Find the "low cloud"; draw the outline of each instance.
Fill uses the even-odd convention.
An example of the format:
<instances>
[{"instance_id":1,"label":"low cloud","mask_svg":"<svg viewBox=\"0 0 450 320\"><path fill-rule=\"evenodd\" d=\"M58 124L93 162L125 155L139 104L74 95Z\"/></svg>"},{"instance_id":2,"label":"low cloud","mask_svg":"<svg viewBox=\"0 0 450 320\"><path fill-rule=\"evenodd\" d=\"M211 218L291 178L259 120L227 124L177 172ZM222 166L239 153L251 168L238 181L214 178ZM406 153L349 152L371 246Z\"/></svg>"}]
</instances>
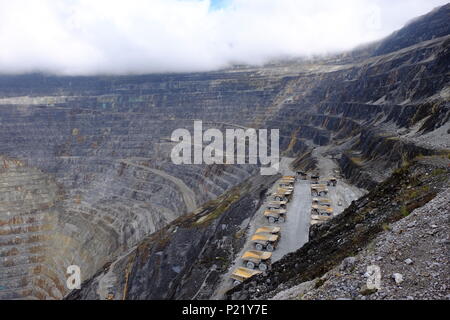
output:
<instances>
[{"instance_id":1,"label":"low cloud","mask_svg":"<svg viewBox=\"0 0 450 320\"><path fill-rule=\"evenodd\" d=\"M327 0L221 0L219 5L208 0L135 0L0 0L0 73L46 72L75 75L203 71L222 68L235 63L250 64L262 64L272 59L330 53L351 49L357 45L379 39L400 28L410 19L427 12L434 8L447 2L439 0Z\"/></svg>"}]
</instances>

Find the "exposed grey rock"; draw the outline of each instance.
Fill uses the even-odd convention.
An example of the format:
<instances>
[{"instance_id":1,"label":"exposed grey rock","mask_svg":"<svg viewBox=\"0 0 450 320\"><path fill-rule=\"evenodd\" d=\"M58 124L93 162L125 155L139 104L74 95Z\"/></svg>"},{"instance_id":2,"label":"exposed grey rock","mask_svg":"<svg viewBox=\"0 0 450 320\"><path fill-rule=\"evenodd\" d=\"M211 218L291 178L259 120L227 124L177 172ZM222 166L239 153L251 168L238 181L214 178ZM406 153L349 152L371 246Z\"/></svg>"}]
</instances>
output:
<instances>
[{"instance_id":1,"label":"exposed grey rock","mask_svg":"<svg viewBox=\"0 0 450 320\"><path fill-rule=\"evenodd\" d=\"M353 270L356 263L356 258L354 257L346 257L341 264L340 269L343 271L349 271L351 272Z\"/></svg>"},{"instance_id":2,"label":"exposed grey rock","mask_svg":"<svg viewBox=\"0 0 450 320\"><path fill-rule=\"evenodd\" d=\"M399 285L400 284L404 281L403 279L403 275L399 273L394 273L392 276L392 277L395 282L395 283Z\"/></svg>"}]
</instances>

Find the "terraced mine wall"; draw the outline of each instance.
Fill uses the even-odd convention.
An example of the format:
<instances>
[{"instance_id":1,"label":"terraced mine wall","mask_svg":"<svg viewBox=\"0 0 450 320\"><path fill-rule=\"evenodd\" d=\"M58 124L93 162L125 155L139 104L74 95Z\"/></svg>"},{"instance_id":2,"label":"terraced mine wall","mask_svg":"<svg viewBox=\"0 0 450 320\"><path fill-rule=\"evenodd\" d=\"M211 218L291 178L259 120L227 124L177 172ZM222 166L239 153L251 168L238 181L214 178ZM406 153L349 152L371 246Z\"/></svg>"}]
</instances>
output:
<instances>
[{"instance_id":1,"label":"terraced mine wall","mask_svg":"<svg viewBox=\"0 0 450 320\"><path fill-rule=\"evenodd\" d=\"M298 166L314 169L315 159L307 159L314 147L326 146L337 159L344 176L354 184L369 190L388 177L394 170L415 157L447 152L448 146L437 147L432 143L418 143L415 138L434 132L447 124L449 119L449 32L435 35L427 33L416 42L395 51L388 50L381 55L369 50L353 60L351 56L307 62L276 63L263 67L244 67L206 73L108 77L61 77L41 75L0 76L0 155L4 161L0 183L5 193L0 204L0 298L61 298L68 293L65 284L67 265L76 264L81 267L83 280L91 279L113 261L116 275L125 282L117 282L127 293L115 293L118 297L138 298L175 297L192 298L207 297L212 292L213 280L225 269L219 266L201 290L189 274L200 261L178 263L165 259L164 268L175 272L164 277L156 272L159 254L153 241L147 255L139 255L134 247L142 248L142 240L152 234L153 239L187 213L208 204L220 207L220 203L209 202L229 193L232 188L260 173L256 165L214 166L199 165L179 166L172 164L169 155L173 145L170 141L171 132L178 128L192 129L194 120L202 120L205 128L257 128L280 129L280 147L284 155L297 157ZM177 238L166 237L165 247L192 253L191 258L203 257L191 242L179 247ZM248 201L258 201L258 196L239 191L245 217L253 212ZM124 270L123 259L115 259L130 252L141 257L141 263L130 262ZM221 230L223 237L233 238L236 232L234 228ZM217 224L223 215L213 216L214 228L240 220ZM210 229L197 242L206 245ZM448 142L448 130L440 139ZM108 286L102 284L101 298ZM222 259L229 251L216 254ZM77 297L95 297L84 293Z\"/></svg>"},{"instance_id":2,"label":"terraced mine wall","mask_svg":"<svg viewBox=\"0 0 450 320\"><path fill-rule=\"evenodd\" d=\"M71 87L71 80L62 81L62 87L55 89L52 85L40 87L42 83L49 84L39 76L29 76L36 81L36 86L27 83L25 76L17 83L30 85L36 94L54 94L54 96L7 99L0 109L2 143L0 153L9 161L20 163L23 174L16 178L7 165L2 180L6 193L14 195L6 202L2 202L1 222L3 231L0 236L13 250L5 249L1 259L0 278L0 298L62 298L68 291L65 287L65 269L73 264L81 266L83 279L89 278L106 263L135 245L147 235L159 230L173 220L222 194L260 170L255 165L217 166L196 165L188 166L177 166L171 163L169 156L172 145L169 140L173 130L181 127L192 129L192 119L198 118L200 114L227 120L226 116L217 116L214 112L228 113L210 107L211 90L208 80L192 85L198 89L188 88L188 93L177 95L161 85L161 78L151 76L141 81L141 87L148 87L147 91L122 96L120 87L114 96L103 96L109 89L97 91L98 97L81 96L62 98ZM20 191L34 184L34 176L25 172L39 171L42 181L54 181L39 184L37 195L58 191L58 196L51 199L51 212L37 212L50 220L42 231L25 219L34 213L25 208L34 200L34 193L23 195ZM239 95L240 106L232 105L230 113L264 102L270 88L250 90L245 80L242 85L230 78L230 89L224 84L217 90L216 95L229 91L242 91ZM236 126L210 120L205 126L225 128ZM15 85L15 79L8 83L14 92L22 93ZM180 88L189 84L185 83L175 86L174 91L186 92ZM82 78L80 85L90 85L90 81ZM80 87L84 94L89 93L91 89ZM230 93L230 105L237 98ZM57 261L52 260L55 255L59 257ZM9 241L12 237L20 240ZM162 91L164 96L156 95ZM155 95L144 95L151 92Z\"/></svg>"}]
</instances>

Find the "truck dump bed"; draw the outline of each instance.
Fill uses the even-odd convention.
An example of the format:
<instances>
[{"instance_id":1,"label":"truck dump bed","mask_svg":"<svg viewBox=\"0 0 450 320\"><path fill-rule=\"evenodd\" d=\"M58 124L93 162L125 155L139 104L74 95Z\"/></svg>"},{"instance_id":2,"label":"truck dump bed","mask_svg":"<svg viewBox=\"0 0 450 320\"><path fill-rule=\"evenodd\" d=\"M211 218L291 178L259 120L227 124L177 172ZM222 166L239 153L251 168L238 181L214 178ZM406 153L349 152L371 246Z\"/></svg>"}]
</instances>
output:
<instances>
[{"instance_id":1,"label":"truck dump bed","mask_svg":"<svg viewBox=\"0 0 450 320\"><path fill-rule=\"evenodd\" d=\"M315 214L311 215L311 219L314 220L322 221L326 221L332 218L330 216L314 215Z\"/></svg>"},{"instance_id":2,"label":"truck dump bed","mask_svg":"<svg viewBox=\"0 0 450 320\"><path fill-rule=\"evenodd\" d=\"M282 209L278 209L276 210L265 210L264 212L264 216L276 216L284 214L286 214L287 210Z\"/></svg>"},{"instance_id":3,"label":"truck dump bed","mask_svg":"<svg viewBox=\"0 0 450 320\"><path fill-rule=\"evenodd\" d=\"M230 277L233 279L240 281L243 281L255 275L262 273L261 271L257 270L250 269L242 267L238 267L231 275Z\"/></svg>"},{"instance_id":4,"label":"truck dump bed","mask_svg":"<svg viewBox=\"0 0 450 320\"><path fill-rule=\"evenodd\" d=\"M284 188L278 188L276 194L288 195L292 194L292 190L291 190Z\"/></svg>"},{"instance_id":5,"label":"truck dump bed","mask_svg":"<svg viewBox=\"0 0 450 320\"><path fill-rule=\"evenodd\" d=\"M262 233L270 233L275 234L280 232L281 228L279 227L261 227L256 230L255 234Z\"/></svg>"},{"instance_id":6,"label":"truck dump bed","mask_svg":"<svg viewBox=\"0 0 450 320\"><path fill-rule=\"evenodd\" d=\"M248 251L246 251L242 257L243 260L260 261L262 261L267 260L271 258L272 254L271 252L267 252L252 250Z\"/></svg>"},{"instance_id":7,"label":"truck dump bed","mask_svg":"<svg viewBox=\"0 0 450 320\"><path fill-rule=\"evenodd\" d=\"M252 236L251 241L262 241L275 242L277 241L279 237L278 235L270 234L256 234Z\"/></svg>"}]
</instances>

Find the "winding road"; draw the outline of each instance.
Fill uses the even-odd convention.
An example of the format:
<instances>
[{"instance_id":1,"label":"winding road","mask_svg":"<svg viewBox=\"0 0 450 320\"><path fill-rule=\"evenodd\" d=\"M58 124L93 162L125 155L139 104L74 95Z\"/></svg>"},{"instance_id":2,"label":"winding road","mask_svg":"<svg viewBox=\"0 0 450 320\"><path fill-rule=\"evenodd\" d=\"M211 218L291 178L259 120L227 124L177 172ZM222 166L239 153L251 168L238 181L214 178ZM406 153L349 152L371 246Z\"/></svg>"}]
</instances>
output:
<instances>
[{"instance_id":1,"label":"winding road","mask_svg":"<svg viewBox=\"0 0 450 320\"><path fill-rule=\"evenodd\" d=\"M194 191L190 188L180 179L171 175L170 175L163 171L146 166L140 165L126 159L121 159L120 162L131 166L137 167L144 170L149 171L175 183L181 193L188 212L194 211L197 207L197 205Z\"/></svg>"}]
</instances>

